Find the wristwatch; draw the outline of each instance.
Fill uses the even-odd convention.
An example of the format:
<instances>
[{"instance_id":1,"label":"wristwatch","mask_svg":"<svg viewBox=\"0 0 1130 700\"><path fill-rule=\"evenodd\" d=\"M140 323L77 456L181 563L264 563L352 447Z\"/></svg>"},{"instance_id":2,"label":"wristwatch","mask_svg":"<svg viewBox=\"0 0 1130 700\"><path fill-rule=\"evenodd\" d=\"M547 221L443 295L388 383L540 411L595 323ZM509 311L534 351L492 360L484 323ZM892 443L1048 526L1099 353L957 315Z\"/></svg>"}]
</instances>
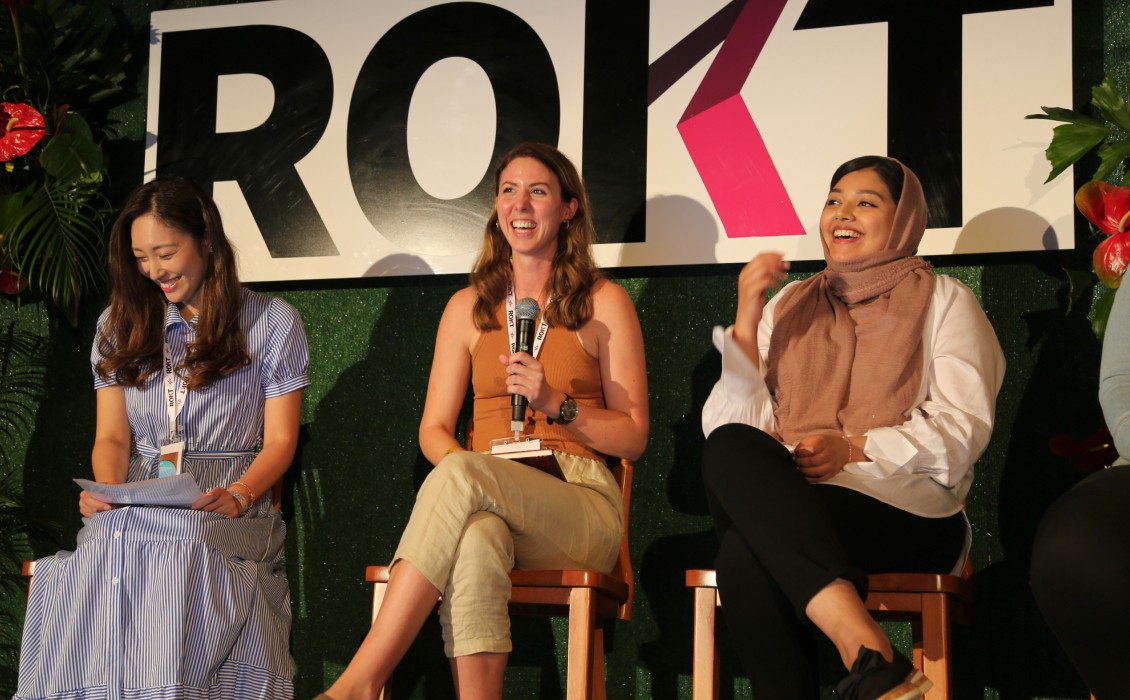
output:
<instances>
[{"instance_id":1,"label":"wristwatch","mask_svg":"<svg viewBox=\"0 0 1130 700\"><path fill-rule=\"evenodd\" d=\"M565 394L565 399L560 406L558 418L547 417L547 423L552 424L556 423L567 424L575 420L578 414L579 410L578 404L572 396Z\"/></svg>"}]
</instances>

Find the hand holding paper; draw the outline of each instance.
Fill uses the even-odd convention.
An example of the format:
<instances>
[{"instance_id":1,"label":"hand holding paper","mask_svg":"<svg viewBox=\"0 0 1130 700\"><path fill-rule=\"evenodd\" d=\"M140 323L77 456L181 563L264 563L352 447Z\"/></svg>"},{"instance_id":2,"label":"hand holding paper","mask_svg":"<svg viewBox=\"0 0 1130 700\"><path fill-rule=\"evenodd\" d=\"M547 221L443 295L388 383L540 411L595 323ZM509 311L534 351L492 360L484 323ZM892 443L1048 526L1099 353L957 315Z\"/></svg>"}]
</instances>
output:
<instances>
[{"instance_id":1,"label":"hand holding paper","mask_svg":"<svg viewBox=\"0 0 1130 700\"><path fill-rule=\"evenodd\" d=\"M103 484L83 479L73 479L77 484L97 500L116 505L133 505L179 507L188 508L203 495L192 474L186 472L174 476L120 484Z\"/></svg>"}]
</instances>

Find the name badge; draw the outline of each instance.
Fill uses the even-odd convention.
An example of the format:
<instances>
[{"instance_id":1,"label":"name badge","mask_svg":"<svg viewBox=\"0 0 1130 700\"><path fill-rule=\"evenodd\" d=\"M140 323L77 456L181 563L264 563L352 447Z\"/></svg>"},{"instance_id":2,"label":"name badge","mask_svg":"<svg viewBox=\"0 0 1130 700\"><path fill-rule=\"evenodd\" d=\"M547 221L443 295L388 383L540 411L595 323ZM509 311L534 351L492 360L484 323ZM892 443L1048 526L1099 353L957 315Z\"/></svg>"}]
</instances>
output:
<instances>
[{"instance_id":1,"label":"name badge","mask_svg":"<svg viewBox=\"0 0 1130 700\"><path fill-rule=\"evenodd\" d=\"M181 473L184 447L184 441L179 441L162 445L160 453L158 469L158 477L161 478L175 475Z\"/></svg>"}]
</instances>

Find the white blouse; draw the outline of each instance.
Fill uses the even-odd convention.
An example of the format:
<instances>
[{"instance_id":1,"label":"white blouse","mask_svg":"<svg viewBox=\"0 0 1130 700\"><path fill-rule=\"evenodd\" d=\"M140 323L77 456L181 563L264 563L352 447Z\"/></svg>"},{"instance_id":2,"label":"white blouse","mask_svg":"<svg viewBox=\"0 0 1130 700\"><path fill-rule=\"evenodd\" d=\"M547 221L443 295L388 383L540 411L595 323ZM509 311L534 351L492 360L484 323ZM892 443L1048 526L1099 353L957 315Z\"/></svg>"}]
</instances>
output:
<instances>
[{"instance_id":1,"label":"white blouse","mask_svg":"<svg viewBox=\"0 0 1130 700\"><path fill-rule=\"evenodd\" d=\"M973 465L987 447L994 421L995 403L1005 372L1005 360L994 331L972 292L958 280L938 274L924 326L924 369L917 400L901 425L874 428L866 432L865 461L852 462L826 482L860 491L905 511L925 517L944 517L961 511L973 478ZM757 332L761 372L732 338L732 328L714 327L714 344L722 354L722 373L704 407L702 417L704 433L708 436L717 426L740 422L771 433L775 431L775 403L764 380L776 304L791 290L789 284L767 303Z\"/></svg>"}]
</instances>

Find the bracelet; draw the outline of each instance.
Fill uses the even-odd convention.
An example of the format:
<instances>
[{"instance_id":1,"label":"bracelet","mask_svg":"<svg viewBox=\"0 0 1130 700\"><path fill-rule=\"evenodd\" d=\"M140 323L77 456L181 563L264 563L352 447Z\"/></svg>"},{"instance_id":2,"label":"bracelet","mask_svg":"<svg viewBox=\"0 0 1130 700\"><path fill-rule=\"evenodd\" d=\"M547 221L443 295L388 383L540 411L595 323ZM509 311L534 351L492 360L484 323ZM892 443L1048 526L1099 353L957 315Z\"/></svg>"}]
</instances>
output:
<instances>
[{"instance_id":1,"label":"bracelet","mask_svg":"<svg viewBox=\"0 0 1130 700\"><path fill-rule=\"evenodd\" d=\"M241 512L239 517L243 517L249 512L251 504L247 497L239 491L236 491L229 488L227 492L236 500L240 507Z\"/></svg>"},{"instance_id":2,"label":"bracelet","mask_svg":"<svg viewBox=\"0 0 1130 700\"><path fill-rule=\"evenodd\" d=\"M450 448L442 455L441 460L452 454L456 452L463 451L463 448L457 445Z\"/></svg>"},{"instance_id":3,"label":"bracelet","mask_svg":"<svg viewBox=\"0 0 1130 700\"><path fill-rule=\"evenodd\" d=\"M230 485L233 486L241 486L247 490L250 503L254 503L257 499L256 495L252 489L244 482L240 481L237 481Z\"/></svg>"},{"instance_id":4,"label":"bracelet","mask_svg":"<svg viewBox=\"0 0 1130 700\"><path fill-rule=\"evenodd\" d=\"M846 463L850 463L854 462L853 455L853 446L851 440L845 435L840 435L847 443L849 452L848 453L848 458Z\"/></svg>"}]
</instances>

